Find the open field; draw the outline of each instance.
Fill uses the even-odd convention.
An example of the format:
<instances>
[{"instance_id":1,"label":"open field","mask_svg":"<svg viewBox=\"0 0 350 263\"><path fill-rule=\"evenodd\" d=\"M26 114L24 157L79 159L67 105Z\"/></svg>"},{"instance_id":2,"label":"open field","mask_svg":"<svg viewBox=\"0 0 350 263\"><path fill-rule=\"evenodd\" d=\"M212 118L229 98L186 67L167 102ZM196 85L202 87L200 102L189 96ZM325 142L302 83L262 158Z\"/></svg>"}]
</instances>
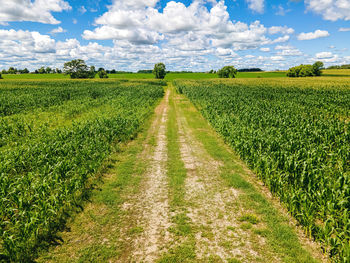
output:
<instances>
[{"instance_id":1,"label":"open field","mask_svg":"<svg viewBox=\"0 0 350 263\"><path fill-rule=\"evenodd\" d=\"M202 73L168 74L168 81L145 80L131 77L154 77L150 74L124 74L130 79L82 80L48 79L55 75L30 75L40 78L30 80L24 75L12 75L24 79L5 79L0 81L0 261L27 262L34 259L39 262L327 262L329 257L336 262L346 262L350 257L349 239L350 235L350 173L350 126L350 93L349 70L325 71L325 77L291 79L282 77L282 73L242 73L241 78L227 80L202 78L212 75Z\"/></svg>"}]
</instances>

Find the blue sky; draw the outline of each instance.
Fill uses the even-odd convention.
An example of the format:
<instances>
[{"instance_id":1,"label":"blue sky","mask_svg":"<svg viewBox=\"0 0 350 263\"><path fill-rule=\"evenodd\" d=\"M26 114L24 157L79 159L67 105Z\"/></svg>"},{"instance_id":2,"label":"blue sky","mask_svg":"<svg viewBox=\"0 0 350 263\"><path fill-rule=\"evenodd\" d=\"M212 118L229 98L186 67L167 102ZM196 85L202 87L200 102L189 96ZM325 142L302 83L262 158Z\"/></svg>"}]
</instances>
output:
<instances>
[{"instance_id":1,"label":"blue sky","mask_svg":"<svg viewBox=\"0 0 350 263\"><path fill-rule=\"evenodd\" d=\"M32 70L44 66L62 68L64 62L81 57L90 65L111 69L135 71L152 68L154 63L164 62L169 70L183 70L204 71L220 68L225 65L233 65L237 68L259 67L265 70L286 69L297 64L314 62L320 60L329 65L350 63L350 53L348 45L350 41L350 0L299 0L290 1L244 0L180 0L176 1L138 0L96 0L2 0L0 8L0 69L12 66L19 68L27 67Z\"/></svg>"}]
</instances>

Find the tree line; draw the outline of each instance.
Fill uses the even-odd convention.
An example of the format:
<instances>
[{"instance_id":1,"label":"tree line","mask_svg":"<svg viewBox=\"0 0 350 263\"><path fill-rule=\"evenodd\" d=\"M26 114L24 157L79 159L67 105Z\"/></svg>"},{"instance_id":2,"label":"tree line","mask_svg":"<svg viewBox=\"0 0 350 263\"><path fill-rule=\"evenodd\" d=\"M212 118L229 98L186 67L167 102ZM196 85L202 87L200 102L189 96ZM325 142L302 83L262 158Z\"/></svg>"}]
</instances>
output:
<instances>
[{"instance_id":1,"label":"tree line","mask_svg":"<svg viewBox=\"0 0 350 263\"><path fill-rule=\"evenodd\" d=\"M47 67L42 67L32 72L31 72L26 68L22 70L11 67L7 70L2 70L0 74L0 79L2 74L23 74L27 73L44 74L63 73L70 76L73 79L95 78L96 74L101 78L108 78L108 74L119 74L132 73L134 72L111 70L105 70L103 67L96 70L95 66L87 66L84 60L80 59L77 59L64 63L63 71L58 68L54 69ZM301 65L289 68L286 74L289 77L297 77L320 76L324 67L323 62L317 61L312 65L306 64L308 65L301 64ZM217 71L211 70L207 73L213 74L217 74L219 78L235 78L237 72L261 72L261 68L246 68L237 70L233 65L227 65ZM194 73L191 71L167 71L164 63L158 63L154 65L153 70L139 70L138 73L153 73L156 79L164 79L167 73ZM343 65L341 66L332 66L327 69L343 68L341 69L350 68L350 65Z\"/></svg>"}]
</instances>

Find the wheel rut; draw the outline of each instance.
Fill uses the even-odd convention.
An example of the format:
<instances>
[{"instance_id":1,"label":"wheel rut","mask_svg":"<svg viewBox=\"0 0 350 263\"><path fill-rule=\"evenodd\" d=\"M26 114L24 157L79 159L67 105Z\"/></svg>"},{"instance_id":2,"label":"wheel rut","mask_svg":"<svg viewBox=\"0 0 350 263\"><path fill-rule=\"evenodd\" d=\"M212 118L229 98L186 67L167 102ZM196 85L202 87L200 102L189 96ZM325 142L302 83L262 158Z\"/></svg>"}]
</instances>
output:
<instances>
[{"instance_id":1,"label":"wheel rut","mask_svg":"<svg viewBox=\"0 0 350 263\"><path fill-rule=\"evenodd\" d=\"M169 235L168 228L172 225L169 217L168 184L166 174L167 148L166 128L168 108L169 89L165 95L164 100L158 109L158 112L161 116L152 126L155 131L154 135L156 144L152 154L148 156L150 165L144 176L144 182L141 188L141 192L134 205L140 216L137 220L138 228L142 228L142 233L135 238L132 245L132 251L128 261L131 262L154 262L165 249L165 245L169 239ZM146 155L150 154L149 150L142 153Z\"/></svg>"}]
</instances>

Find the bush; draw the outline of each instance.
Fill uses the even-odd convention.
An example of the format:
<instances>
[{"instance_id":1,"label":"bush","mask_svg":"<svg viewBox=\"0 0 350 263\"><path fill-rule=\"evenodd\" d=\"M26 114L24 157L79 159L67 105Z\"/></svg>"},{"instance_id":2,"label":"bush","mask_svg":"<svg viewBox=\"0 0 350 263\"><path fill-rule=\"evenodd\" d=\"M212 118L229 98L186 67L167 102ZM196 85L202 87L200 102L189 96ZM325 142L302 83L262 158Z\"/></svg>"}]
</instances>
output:
<instances>
[{"instance_id":1,"label":"bush","mask_svg":"<svg viewBox=\"0 0 350 263\"><path fill-rule=\"evenodd\" d=\"M290 68L289 69L287 73L287 76L290 77L301 77L316 76L320 76L322 73L321 69L324 67L323 62L318 61L311 65L305 65L301 64L301 65Z\"/></svg>"},{"instance_id":2,"label":"bush","mask_svg":"<svg viewBox=\"0 0 350 263\"><path fill-rule=\"evenodd\" d=\"M99 73L98 74L99 78L108 78L108 75L105 70L101 70L97 72Z\"/></svg>"},{"instance_id":3,"label":"bush","mask_svg":"<svg viewBox=\"0 0 350 263\"><path fill-rule=\"evenodd\" d=\"M2 76L0 72L0 79L2 79Z\"/></svg>"},{"instance_id":4,"label":"bush","mask_svg":"<svg viewBox=\"0 0 350 263\"><path fill-rule=\"evenodd\" d=\"M232 66L225 66L217 72L218 76L221 78L235 78L236 73L237 75L237 70Z\"/></svg>"},{"instance_id":5,"label":"bush","mask_svg":"<svg viewBox=\"0 0 350 263\"><path fill-rule=\"evenodd\" d=\"M165 64L161 63L157 63L157 65L156 63L153 70L153 74L154 74L156 79L164 79L164 78L166 74L166 69Z\"/></svg>"},{"instance_id":6,"label":"bush","mask_svg":"<svg viewBox=\"0 0 350 263\"><path fill-rule=\"evenodd\" d=\"M92 66L90 68L86 65L84 60L78 59L77 60L73 60L64 64L64 68L63 72L67 75L71 75L69 76L73 79L75 79L94 78L96 73L95 72L95 68L96 67Z\"/></svg>"}]
</instances>

